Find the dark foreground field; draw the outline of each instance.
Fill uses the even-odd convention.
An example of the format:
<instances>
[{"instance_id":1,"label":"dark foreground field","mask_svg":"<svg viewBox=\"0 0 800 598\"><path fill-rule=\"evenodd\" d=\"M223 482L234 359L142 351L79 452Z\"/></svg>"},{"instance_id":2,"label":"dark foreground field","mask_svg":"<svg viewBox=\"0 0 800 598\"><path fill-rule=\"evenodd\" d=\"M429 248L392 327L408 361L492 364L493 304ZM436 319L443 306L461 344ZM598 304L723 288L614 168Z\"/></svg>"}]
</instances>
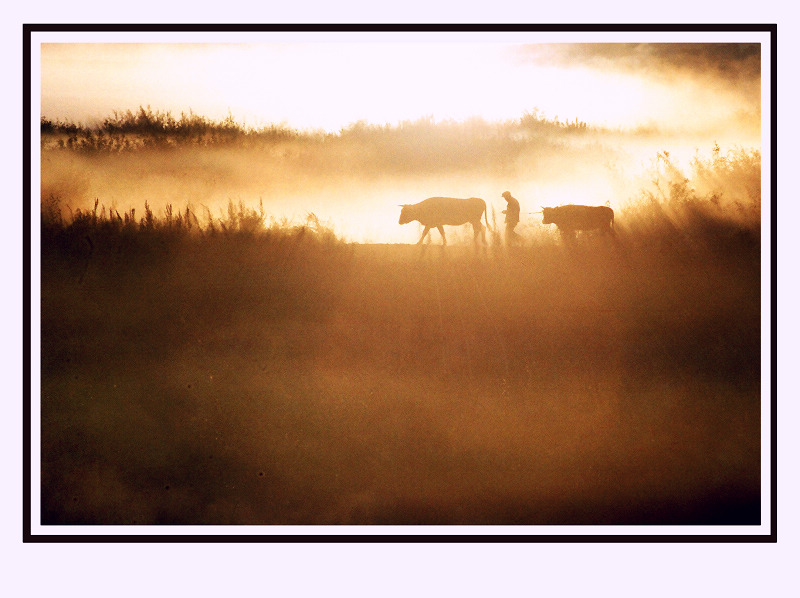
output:
<instances>
[{"instance_id":1,"label":"dark foreground field","mask_svg":"<svg viewBox=\"0 0 800 598\"><path fill-rule=\"evenodd\" d=\"M103 239L45 235L42 259L42 523L47 524L758 524L760 520L760 241L750 233L727 230L711 231L707 242L682 238L582 239L570 251L554 241L510 251L496 245L477 255L470 247L347 245L301 232L175 238L142 232Z\"/></svg>"}]
</instances>

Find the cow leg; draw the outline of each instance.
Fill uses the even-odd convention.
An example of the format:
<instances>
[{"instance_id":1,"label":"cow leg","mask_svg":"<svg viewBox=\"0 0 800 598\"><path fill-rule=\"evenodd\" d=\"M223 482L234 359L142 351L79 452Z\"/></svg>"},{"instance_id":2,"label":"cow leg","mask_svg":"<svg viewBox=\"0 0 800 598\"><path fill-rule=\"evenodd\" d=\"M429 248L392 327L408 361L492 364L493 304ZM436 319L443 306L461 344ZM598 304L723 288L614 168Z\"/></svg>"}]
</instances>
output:
<instances>
[{"instance_id":1,"label":"cow leg","mask_svg":"<svg viewBox=\"0 0 800 598\"><path fill-rule=\"evenodd\" d=\"M417 244L422 244L425 237L429 232L430 231L430 227L429 226L425 226L424 230Z\"/></svg>"},{"instance_id":2,"label":"cow leg","mask_svg":"<svg viewBox=\"0 0 800 598\"><path fill-rule=\"evenodd\" d=\"M439 231L441 235L442 239L442 246L446 245L446 240L445 233L444 229L442 225L438 225L437 228Z\"/></svg>"},{"instance_id":3,"label":"cow leg","mask_svg":"<svg viewBox=\"0 0 800 598\"><path fill-rule=\"evenodd\" d=\"M477 244L478 242L478 236L481 235L482 243L484 245L486 245L485 227L479 221L471 223L473 228L474 236L474 243Z\"/></svg>"}]
</instances>

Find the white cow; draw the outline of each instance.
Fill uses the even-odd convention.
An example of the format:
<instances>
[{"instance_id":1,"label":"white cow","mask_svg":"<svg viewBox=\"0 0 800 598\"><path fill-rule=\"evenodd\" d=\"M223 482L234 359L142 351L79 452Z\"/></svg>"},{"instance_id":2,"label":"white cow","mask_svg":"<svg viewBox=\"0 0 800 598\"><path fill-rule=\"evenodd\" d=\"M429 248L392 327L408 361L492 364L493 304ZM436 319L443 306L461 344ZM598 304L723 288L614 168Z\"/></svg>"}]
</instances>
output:
<instances>
[{"instance_id":1,"label":"white cow","mask_svg":"<svg viewBox=\"0 0 800 598\"><path fill-rule=\"evenodd\" d=\"M485 231L481 221L482 214L486 222L486 226L489 227L486 203L482 198L466 198L432 197L415 204L403 204L398 224L404 224L417 220L425 227L418 244L422 243L431 228L437 228L442 236L442 244L447 245L443 225L457 226L469 223L473 226L474 240L477 244L479 234L481 234L484 246L486 243Z\"/></svg>"}]
</instances>

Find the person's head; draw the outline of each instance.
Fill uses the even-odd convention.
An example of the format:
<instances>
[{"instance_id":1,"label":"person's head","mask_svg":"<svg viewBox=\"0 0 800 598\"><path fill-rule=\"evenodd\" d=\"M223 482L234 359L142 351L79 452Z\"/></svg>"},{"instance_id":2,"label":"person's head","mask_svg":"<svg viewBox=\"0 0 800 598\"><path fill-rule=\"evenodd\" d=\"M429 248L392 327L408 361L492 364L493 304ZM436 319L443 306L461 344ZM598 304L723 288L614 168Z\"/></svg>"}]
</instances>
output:
<instances>
[{"instance_id":1,"label":"person's head","mask_svg":"<svg viewBox=\"0 0 800 598\"><path fill-rule=\"evenodd\" d=\"M506 191L502 193L502 197L508 201L511 196L510 192L508 191Z\"/></svg>"}]
</instances>

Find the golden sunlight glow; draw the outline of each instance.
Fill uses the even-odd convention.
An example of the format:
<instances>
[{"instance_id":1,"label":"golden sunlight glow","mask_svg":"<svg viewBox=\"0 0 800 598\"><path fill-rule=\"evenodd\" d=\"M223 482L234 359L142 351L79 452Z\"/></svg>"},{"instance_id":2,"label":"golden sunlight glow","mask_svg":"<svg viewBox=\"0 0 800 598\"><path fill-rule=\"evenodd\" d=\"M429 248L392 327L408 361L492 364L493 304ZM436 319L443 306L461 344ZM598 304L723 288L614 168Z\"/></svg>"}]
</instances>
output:
<instances>
[{"instance_id":1,"label":"golden sunlight glow","mask_svg":"<svg viewBox=\"0 0 800 598\"><path fill-rule=\"evenodd\" d=\"M318 157L313 173L305 167L303 145L282 149L275 155L218 152L210 164L165 165L162 173L144 166L135 182L111 173L105 183L95 176L84 196L71 199L76 207L98 196L110 204L142 208L145 200L158 198L158 210L169 204L205 206L215 215L224 213L230 200L255 205L263 199L267 213L299 224L312 212L348 241L414 243L419 234L416 225L398 226L398 204L419 202L429 196L483 197L502 222L503 190L510 189L523 205L522 224L534 222L538 207L572 203L620 208L648 182L641 178L659 152L666 150L684 169L699 150L707 155L714 144L760 146L759 74L737 62L729 71L715 71L689 53L676 60L665 45L638 64L625 46L495 43L364 41L281 43L46 43L41 46L41 112L44 117L90 125L112 115L145 107L177 117L190 113L218 122L231 117L237 124L258 128L273 124L304 130L339 132L356 123L412 127L401 146L364 149L358 140ZM530 114L557 125L589 126L590 136L564 134L556 141L535 129L520 128L520 149L507 142L502 149L486 149L487 128L460 129L461 139L425 137L433 130L413 127L414 122L461 123L477 117L488 123L520 123ZM43 186L59 191L87 187L71 178L86 166L76 163L62 172L49 172ZM362 165L344 177L336 170L355 155ZM452 167L437 165L446 140ZM198 173L170 185L171 177L188 169Z\"/></svg>"},{"instance_id":2,"label":"golden sunlight glow","mask_svg":"<svg viewBox=\"0 0 800 598\"><path fill-rule=\"evenodd\" d=\"M189 110L216 120L231 116L252 126L281 123L300 128L321 128L334 132L356 121L393 124L422 117L461 120L476 116L489 120L514 119L535 108L552 118L612 127L632 127L654 123L695 126L732 109L720 104L720 94L704 93L695 85L683 85L676 89L668 83L619 72L592 70L588 68L523 63L513 59L519 46L493 43L314 43L300 44L46 44L42 48L42 112L50 117L85 121L144 105L178 114ZM680 102L680 96L691 93L691 102Z\"/></svg>"}]
</instances>

